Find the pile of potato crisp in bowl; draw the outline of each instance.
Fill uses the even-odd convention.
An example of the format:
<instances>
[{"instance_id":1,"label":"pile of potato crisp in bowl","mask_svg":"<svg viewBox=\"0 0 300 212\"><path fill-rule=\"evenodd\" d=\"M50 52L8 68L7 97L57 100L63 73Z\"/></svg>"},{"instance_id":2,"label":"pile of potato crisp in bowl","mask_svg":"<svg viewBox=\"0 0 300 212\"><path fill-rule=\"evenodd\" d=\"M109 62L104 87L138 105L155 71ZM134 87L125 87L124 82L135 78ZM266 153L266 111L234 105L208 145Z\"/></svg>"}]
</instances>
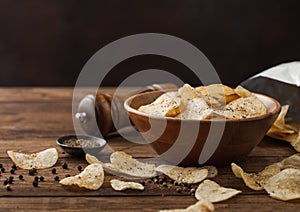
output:
<instances>
[{"instance_id":1,"label":"pile of potato crisp in bowl","mask_svg":"<svg viewBox=\"0 0 300 212\"><path fill-rule=\"evenodd\" d=\"M187 84L175 91L153 91L135 95L127 99L124 105L129 114L131 120L142 135L159 155L165 155L176 143L182 150L190 148L190 150L180 162L181 165L199 165L199 161L200 156L207 153L209 147L211 152L206 161L200 163L201 164L227 165L234 161L238 161L246 157L251 151L263 138L268 130L272 125L279 113L280 109L280 105L274 98L260 94L253 93L239 86L234 89L221 84L214 84L207 86L202 86L194 88ZM165 159L169 162L174 162L167 158Z\"/></svg>"}]
</instances>

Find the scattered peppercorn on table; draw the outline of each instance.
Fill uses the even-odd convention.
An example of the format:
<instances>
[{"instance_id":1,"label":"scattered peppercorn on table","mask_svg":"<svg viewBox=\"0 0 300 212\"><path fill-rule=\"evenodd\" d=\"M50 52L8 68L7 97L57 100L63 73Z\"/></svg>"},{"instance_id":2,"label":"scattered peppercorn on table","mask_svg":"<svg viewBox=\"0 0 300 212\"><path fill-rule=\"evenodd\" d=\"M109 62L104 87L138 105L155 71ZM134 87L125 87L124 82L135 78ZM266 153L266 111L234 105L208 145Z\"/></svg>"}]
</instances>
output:
<instances>
[{"instance_id":1,"label":"scattered peppercorn on table","mask_svg":"<svg viewBox=\"0 0 300 212\"><path fill-rule=\"evenodd\" d=\"M93 210L102 211L158 211L162 209L185 208L195 203L197 199L192 195L195 189L192 185L179 185L162 177L158 178L138 180L145 186L144 191L132 190L114 191L109 184L110 180L118 178L105 172L105 182L99 190L93 191L72 187L66 187L59 184L59 180L79 173L88 165L84 158L77 158L63 152L56 143L56 139L60 136L74 134L72 118L72 100L73 88L0 88L0 112L1 116L0 129L0 159L1 173L0 178L1 182L0 189L1 201L0 205L1 211L13 211L17 209L30 211L34 210L41 211L89 211ZM265 191L254 191L245 186L241 179L235 178L229 166L218 168L218 176L213 179L223 186L242 190L241 194L223 202L214 204L216 211L289 211L298 211L300 206L300 199L286 202L270 198ZM245 161L239 164L249 172L257 172L261 170L267 165L277 162L295 153L294 149L286 143L266 137L251 153ZM54 146L59 152L59 160L53 168L39 170L25 170L16 168L6 153L7 150L19 151L28 153L37 152ZM107 141L110 146L116 150L121 150L136 157L155 157L156 153L148 145L140 145L129 142L120 137L111 137ZM112 93L115 88L104 88L102 93ZM86 93L82 88L82 98Z\"/></svg>"}]
</instances>

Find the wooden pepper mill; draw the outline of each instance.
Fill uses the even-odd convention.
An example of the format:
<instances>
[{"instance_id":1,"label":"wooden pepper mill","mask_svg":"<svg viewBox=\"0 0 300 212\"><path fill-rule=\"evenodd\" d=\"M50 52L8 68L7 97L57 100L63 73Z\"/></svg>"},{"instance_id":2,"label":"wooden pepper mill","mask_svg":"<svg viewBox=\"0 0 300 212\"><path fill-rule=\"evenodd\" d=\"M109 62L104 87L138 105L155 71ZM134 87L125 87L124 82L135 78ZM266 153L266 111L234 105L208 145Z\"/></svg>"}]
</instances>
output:
<instances>
[{"instance_id":1,"label":"wooden pepper mill","mask_svg":"<svg viewBox=\"0 0 300 212\"><path fill-rule=\"evenodd\" d=\"M177 85L170 83L163 84L153 84L149 86L145 87L141 89L137 92L122 96L113 96L112 94L108 94L102 93L98 91L96 96L92 95L88 95L81 100L78 107L78 111L75 115L75 117L79 122L82 128L87 134L95 136L99 136L99 130L103 137L107 136L112 133L116 132L116 130L126 126L128 123L128 116L126 111L123 105L125 100L129 97L135 94L155 90L160 90L177 89ZM93 124L97 122L97 126Z\"/></svg>"}]
</instances>

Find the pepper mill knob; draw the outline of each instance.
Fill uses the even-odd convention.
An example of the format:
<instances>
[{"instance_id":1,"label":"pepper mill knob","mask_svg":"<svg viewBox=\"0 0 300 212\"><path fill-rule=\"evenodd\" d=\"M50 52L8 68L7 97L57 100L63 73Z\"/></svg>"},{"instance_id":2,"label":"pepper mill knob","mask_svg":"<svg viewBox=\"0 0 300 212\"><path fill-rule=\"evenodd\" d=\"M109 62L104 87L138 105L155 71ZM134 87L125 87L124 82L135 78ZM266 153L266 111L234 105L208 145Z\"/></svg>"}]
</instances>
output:
<instances>
[{"instance_id":1,"label":"pepper mill knob","mask_svg":"<svg viewBox=\"0 0 300 212\"><path fill-rule=\"evenodd\" d=\"M88 95L81 100L78 107L78 111L75 116L82 128L87 134L95 136L99 136L99 130L103 138L111 133L116 132L116 129L120 129L124 127L128 124L128 116L126 111L123 105L125 100L129 97L135 94L148 91L155 90L160 90L177 89L177 85L170 83L166 83L164 84L155 84L147 86L134 93L130 93L126 95L118 96L115 95L102 93L99 90L96 95ZM94 124L97 123L97 125Z\"/></svg>"}]
</instances>

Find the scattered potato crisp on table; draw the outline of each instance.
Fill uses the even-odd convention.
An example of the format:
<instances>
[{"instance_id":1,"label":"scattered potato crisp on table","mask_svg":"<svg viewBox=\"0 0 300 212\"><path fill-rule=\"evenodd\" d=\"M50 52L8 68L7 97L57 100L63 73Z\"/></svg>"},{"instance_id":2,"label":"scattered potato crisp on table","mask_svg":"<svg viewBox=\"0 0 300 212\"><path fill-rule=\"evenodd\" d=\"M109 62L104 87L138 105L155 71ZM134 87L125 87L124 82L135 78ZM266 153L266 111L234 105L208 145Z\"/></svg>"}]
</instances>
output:
<instances>
[{"instance_id":1,"label":"scattered potato crisp on table","mask_svg":"<svg viewBox=\"0 0 300 212\"><path fill-rule=\"evenodd\" d=\"M133 177L125 174L120 170L119 170L116 168L110 163L105 163L97 159L96 157L89 154L86 154L85 159L86 157L86 161L90 164L97 163L97 164L101 164L104 170L110 173L115 175L120 176L127 178L135 178Z\"/></svg>"},{"instance_id":2,"label":"scattered potato crisp on table","mask_svg":"<svg viewBox=\"0 0 300 212\"><path fill-rule=\"evenodd\" d=\"M157 167L156 166L156 171L160 172L168 176L172 179L178 182L185 183L193 184L196 183L203 181L204 179L208 177L208 170L204 168L198 167L200 168L194 167L186 167L186 168L169 165L161 165Z\"/></svg>"},{"instance_id":3,"label":"scattered potato crisp on table","mask_svg":"<svg viewBox=\"0 0 300 212\"><path fill-rule=\"evenodd\" d=\"M163 210L158 211L160 212L212 212L214 211L214 207L212 203L207 200L201 200L195 203L195 204L190 206L185 209L175 209Z\"/></svg>"},{"instance_id":4,"label":"scattered potato crisp on table","mask_svg":"<svg viewBox=\"0 0 300 212\"><path fill-rule=\"evenodd\" d=\"M296 153L298 154L295 154L287 158L283 159L280 163L282 166L282 168L293 168L300 169L300 153Z\"/></svg>"},{"instance_id":5,"label":"scattered potato crisp on table","mask_svg":"<svg viewBox=\"0 0 300 212\"><path fill-rule=\"evenodd\" d=\"M127 189L144 190L144 186L142 184L134 182L127 182L115 179L112 179L110 182L111 185L114 190L119 191L125 190Z\"/></svg>"},{"instance_id":6,"label":"scattered potato crisp on table","mask_svg":"<svg viewBox=\"0 0 300 212\"><path fill-rule=\"evenodd\" d=\"M80 174L62 179L59 183L63 185L75 185L79 187L84 188L91 190L98 190L102 185L104 181L104 172L101 164L98 164L95 163L88 165Z\"/></svg>"},{"instance_id":7,"label":"scattered potato crisp on table","mask_svg":"<svg viewBox=\"0 0 300 212\"><path fill-rule=\"evenodd\" d=\"M236 177L242 178L245 184L250 188L254 190L261 190L265 189L269 193L271 197L283 200L288 200L294 198L298 198L300 186L300 154L298 153L284 159L280 162L275 163L268 166L264 168L265 169L258 173L248 173L244 172L242 168L232 162L231 166L232 170ZM282 183L285 179L286 183Z\"/></svg>"},{"instance_id":8,"label":"scattered potato crisp on table","mask_svg":"<svg viewBox=\"0 0 300 212\"><path fill-rule=\"evenodd\" d=\"M112 153L110 157L111 164L117 169L122 171L124 173L131 176L143 178L148 178L153 177L157 175L155 168L155 164L150 164L141 162L133 158L132 157L132 156L120 151L115 151L117 152Z\"/></svg>"},{"instance_id":9,"label":"scattered potato crisp on table","mask_svg":"<svg viewBox=\"0 0 300 212\"><path fill-rule=\"evenodd\" d=\"M213 178L217 176L218 172L217 168L215 166L207 165L208 166L203 166L199 168L206 169L208 170L208 172L207 178Z\"/></svg>"},{"instance_id":10,"label":"scattered potato crisp on table","mask_svg":"<svg viewBox=\"0 0 300 212\"><path fill-rule=\"evenodd\" d=\"M209 201L213 203L218 202L220 202L228 199L242 192L239 190L234 189L230 188L226 188L221 186L215 182L210 180L204 180L198 187L195 193L195 195L196 199L200 200L204 199Z\"/></svg>"},{"instance_id":11,"label":"scattered potato crisp on table","mask_svg":"<svg viewBox=\"0 0 300 212\"><path fill-rule=\"evenodd\" d=\"M263 186L262 188L261 183L260 175L258 174L252 173L248 173L244 172L244 170L240 167L234 163L232 163L231 166L232 170L236 177L241 178L242 178L247 187L251 188L252 189L257 191L262 190L263 190ZM279 170L280 172L280 169Z\"/></svg>"},{"instance_id":12,"label":"scattered potato crisp on table","mask_svg":"<svg viewBox=\"0 0 300 212\"><path fill-rule=\"evenodd\" d=\"M289 168L283 170L279 173L271 177L264 183L264 187L265 189L271 197L281 200L289 200L296 199L300 198L300 170L298 169Z\"/></svg>"},{"instance_id":13,"label":"scattered potato crisp on table","mask_svg":"<svg viewBox=\"0 0 300 212\"><path fill-rule=\"evenodd\" d=\"M105 170L110 173L124 178L148 178L156 176L155 165L141 162L133 158L132 157L132 156L127 154L123 152L117 151L112 154L110 158L111 162L112 163L105 163L99 160L94 156L87 154L86 155L86 159L88 163L97 163L102 165L104 169Z\"/></svg>"},{"instance_id":14,"label":"scattered potato crisp on table","mask_svg":"<svg viewBox=\"0 0 300 212\"><path fill-rule=\"evenodd\" d=\"M39 169L43 169L51 167L56 164L56 163L58 159L58 153L56 149L54 148L50 148L39 152L30 154L22 153L11 151L7 151L7 154L16 165L18 167L24 169L34 169L32 168Z\"/></svg>"},{"instance_id":15,"label":"scattered potato crisp on table","mask_svg":"<svg viewBox=\"0 0 300 212\"><path fill-rule=\"evenodd\" d=\"M288 111L289 107L288 105L285 105L281 107L281 111L276 120L272 126L267 133L267 135L273 138L286 141L290 143L294 148L297 152L300 152L300 131L294 127L290 125L285 123L285 118Z\"/></svg>"}]
</instances>

